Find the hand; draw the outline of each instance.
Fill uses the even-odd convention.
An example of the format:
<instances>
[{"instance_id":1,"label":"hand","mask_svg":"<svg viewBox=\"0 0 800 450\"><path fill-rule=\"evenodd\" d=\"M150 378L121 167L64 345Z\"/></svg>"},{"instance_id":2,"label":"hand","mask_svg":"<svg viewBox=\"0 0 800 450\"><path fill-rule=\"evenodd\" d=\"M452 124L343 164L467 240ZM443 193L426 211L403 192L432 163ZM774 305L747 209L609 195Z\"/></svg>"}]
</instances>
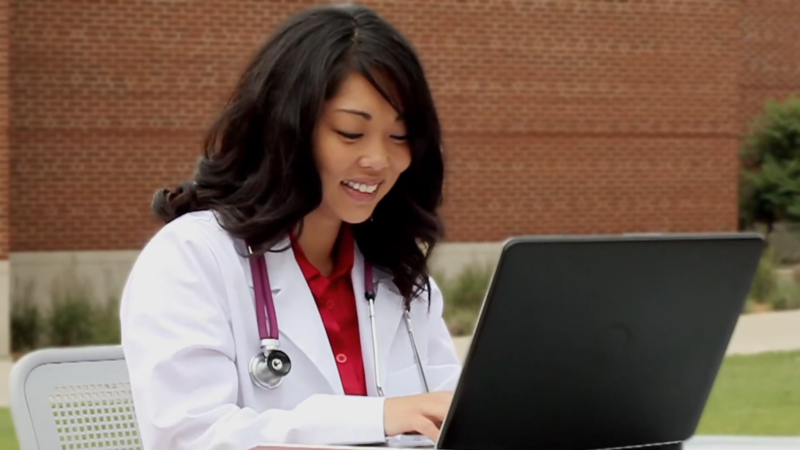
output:
<instances>
[{"instance_id":1,"label":"hand","mask_svg":"<svg viewBox=\"0 0 800 450\"><path fill-rule=\"evenodd\" d=\"M418 433L423 435L435 442L439 436L440 428L452 401L453 392L435 392L430 393L399 397L387 398L384 404L384 425L386 436L392 436L407 433Z\"/></svg>"}]
</instances>

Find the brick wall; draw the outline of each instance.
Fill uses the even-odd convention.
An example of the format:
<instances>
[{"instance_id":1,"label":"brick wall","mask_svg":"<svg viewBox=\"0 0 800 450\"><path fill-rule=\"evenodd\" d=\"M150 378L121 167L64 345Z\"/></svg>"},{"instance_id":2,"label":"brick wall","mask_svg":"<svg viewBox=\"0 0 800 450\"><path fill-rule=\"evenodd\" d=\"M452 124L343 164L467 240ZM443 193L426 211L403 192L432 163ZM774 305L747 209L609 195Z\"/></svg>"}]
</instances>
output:
<instances>
[{"instance_id":1,"label":"brick wall","mask_svg":"<svg viewBox=\"0 0 800 450\"><path fill-rule=\"evenodd\" d=\"M617 2L597 0L504 2L441 0L368 1L414 40L426 64L444 123L449 167L445 213L450 241L495 241L517 233L732 230L736 227L736 141L740 123L738 77L740 71L739 2L707 0ZM190 175L202 132L227 95L243 64L280 19L311 2L238 0L166 1L12 0L11 54L12 146L11 222L14 251L133 249L140 247L155 228L148 206L153 190Z\"/></svg>"},{"instance_id":2,"label":"brick wall","mask_svg":"<svg viewBox=\"0 0 800 450\"><path fill-rule=\"evenodd\" d=\"M742 95L742 126L745 130L753 118L763 111L765 100L782 100L792 93L800 96L800 2L793 0L745 0L743 8L742 33L743 50Z\"/></svg>"},{"instance_id":3,"label":"brick wall","mask_svg":"<svg viewBox=\"0 0 800 450\"><path fill-rule=\"evenodd\" d=\"M7 260L9 256L10 239L9 230L9 203L10 199L9 190L9 116L10 109L9 97L9 0L0 0L0 260Z\"/></svg>"}]
</instances>

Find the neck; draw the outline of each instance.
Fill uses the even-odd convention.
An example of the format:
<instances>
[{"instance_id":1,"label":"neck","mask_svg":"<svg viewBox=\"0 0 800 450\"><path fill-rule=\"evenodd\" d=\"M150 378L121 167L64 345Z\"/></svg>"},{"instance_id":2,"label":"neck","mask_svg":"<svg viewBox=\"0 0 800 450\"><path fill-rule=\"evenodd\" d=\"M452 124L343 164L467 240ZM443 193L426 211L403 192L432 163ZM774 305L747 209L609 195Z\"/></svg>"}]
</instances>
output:
<instances>
[{"instance_id":1,"label":"neck","mask_svg":"<svg viewBox=\"0 0 800 450\"><path fill-rule=\"evenodd\" d=\"M337 219L328 217L322 214L319 210L315 210L306 216L303 221L302 232L297 241L309 262L317 268L323 276L327 276L333 271L333 253L341 226L341 221Z\"/></svg>"}]
</instances>

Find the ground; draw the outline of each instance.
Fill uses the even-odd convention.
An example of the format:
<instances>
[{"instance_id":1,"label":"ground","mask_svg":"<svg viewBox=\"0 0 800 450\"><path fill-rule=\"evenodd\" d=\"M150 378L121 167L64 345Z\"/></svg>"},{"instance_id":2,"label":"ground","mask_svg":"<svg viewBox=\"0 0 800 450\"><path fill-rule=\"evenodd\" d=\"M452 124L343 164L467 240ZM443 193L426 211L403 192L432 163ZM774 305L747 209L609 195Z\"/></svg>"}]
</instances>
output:
<instances>
[{"instance_id":1,"label":"ground","mask_svg":"<svg viewBox=\"0 0 800 450\"><path fill-rule=\"evenodd\" d=\"M737 355L727 357L716 381L697 434L714 434L796 436L800 435L800 382L800 350L791 352L775 352L752 355Z\"/></svg>"},{"instance_id":2,"label":"ground","mask_svg":"<svg viewBox=\"0 0 800 450\"><path fill-rule=\"evenodd\" d=\"M18 450L18 444L15 435L13 424L9 410L6 408L0 408L0 449L5 450Z\"/></svg>"}]
</instances>

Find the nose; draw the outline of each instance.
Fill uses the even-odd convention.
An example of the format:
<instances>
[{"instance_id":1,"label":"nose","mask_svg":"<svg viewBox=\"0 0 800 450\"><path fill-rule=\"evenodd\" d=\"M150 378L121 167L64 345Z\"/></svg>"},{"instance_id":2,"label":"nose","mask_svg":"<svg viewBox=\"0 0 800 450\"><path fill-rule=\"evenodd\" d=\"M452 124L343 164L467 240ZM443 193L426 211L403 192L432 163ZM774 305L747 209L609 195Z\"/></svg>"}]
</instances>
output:
<instances>
[{"instance_id":1,"label":"nose","mask_svg":"<svg viewBox=\"0 0 800 450\"><path fill-rule=\"evenodd\" d=\"M360 160L361 167L372 170L377 171L383 170L389 166L390 160L390 149L388 148L386 143L381 142L377 142L367 147L368 148Z\"/></svg>"}]
</instances>

